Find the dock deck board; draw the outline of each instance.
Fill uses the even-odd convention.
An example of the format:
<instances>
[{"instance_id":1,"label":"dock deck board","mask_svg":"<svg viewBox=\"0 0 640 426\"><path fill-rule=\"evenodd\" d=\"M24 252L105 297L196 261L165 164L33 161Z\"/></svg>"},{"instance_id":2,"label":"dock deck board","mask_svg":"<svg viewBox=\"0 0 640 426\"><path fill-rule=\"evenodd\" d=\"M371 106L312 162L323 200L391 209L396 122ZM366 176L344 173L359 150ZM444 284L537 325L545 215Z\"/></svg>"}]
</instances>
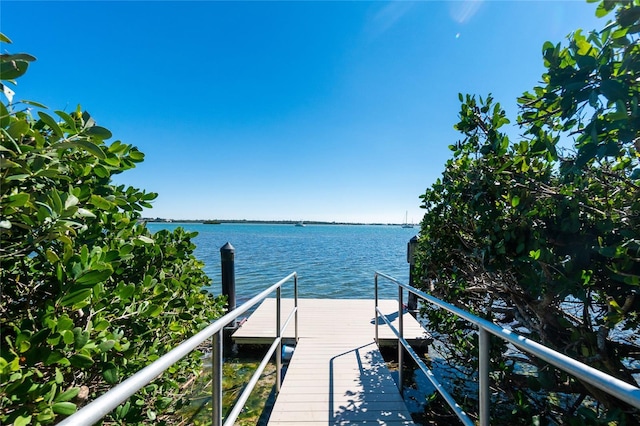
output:
<instances>
[{"instance_id":1,"label":"dock deck board","mask_svg":"<svg viewBox=\"0 0 640 426\"><path fill-rule=\"evenodd\" d=\"M371 424L392 426L414 424L396 385L374 340L374 300L332 299L299 299L299 338L268 422L268 426L327 426ZM244 324L232 336L237 343L269 343L275 336L275 299L266 299ZM410 314L404 313L403 318L405 335L412 339L427 339L425 331ZM398 315L397 302L392 300L380 300L379 305L386 316L394 321L394 326L398 329ZM293 307L293 299L282 299L282 323ZM380 340L394 341L394 337L386 325L380 325ZM285 338L293 339L295 330L292 321L284 334Z\"/></svg>"},{"instance_id":2,"label":"dock deck board","mask_svg":"<svg viewBox=\"0 0 640 426\"><path fill-rule=\"evenodd\" d=\"M369 299L302 299L298 299L299 324L299 338L329 338L329 342L338 342L345 339L352 342L354 338L366 337L369 341L375 337L374 306L374 301ZM234 332L233 337L234 341L239 344L270 344L276 336L276 299L268 298L263 301L256 310L238 330ZM405 312L403 316L404 338L413 344L428 339L428 335L420 325L409 313ZM378 303L381 310L397 330L399 327L397 300L380 299ZM396 342L395 337L390 329L379 319L379 337L382 344ZM281 325L285 322L294 305L294 299L282 298L282 310ZM295 334L293 319L283 334L284 340L293 341Z\"/></svg>"}]
</instances>

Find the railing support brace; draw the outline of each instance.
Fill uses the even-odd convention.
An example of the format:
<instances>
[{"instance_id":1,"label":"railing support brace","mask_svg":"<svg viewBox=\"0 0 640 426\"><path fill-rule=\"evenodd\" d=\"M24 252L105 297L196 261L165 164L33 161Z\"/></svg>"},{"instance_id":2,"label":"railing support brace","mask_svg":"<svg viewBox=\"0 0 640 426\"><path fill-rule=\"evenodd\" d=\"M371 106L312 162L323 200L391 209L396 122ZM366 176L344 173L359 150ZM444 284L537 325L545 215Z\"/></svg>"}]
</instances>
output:
<instances>
[{"instance_id":1,"label":"railing support brace","mask_svg":"<svg viewBox=\"0 0 640 426\"><path fill-rule=\"evenodd\" d=\"M404 353L404 349L400 339L404 339L403 326L404 303L403 302L403 289L400 285L398 288L398 319L399 329L398 350L398 385L399 391L401 396L403 396L403 381Z\"/></svg>"},{"instance_id":2,"label":"railing support brace","mask_svg":"<svg viewBox=\"0 0 640 426\"><path fill-rule=\"evenodd\" d=\"M296 310L295 313L295 344L297 345L299 338L298 314L298 279L296 274L294 277L294 306Z\"/></svg>"},{"instance_id":3,"label":"railing support brace","mask_svg":"<svg viewBox=\"0 0 640 426\"><path fill-rule=\"evenodd\" d=\"M479 331L479 414L480 426L489 426L490 414L490 385L489 381L490 363L490 337L488 332L480 326Z\"/></svg>"},{"instance_id":4,"label":"railing support brace","mask_svg":"<svg viewBox=\"0 0 640 426\"><path fill-rule=\"evenodd\" d=\"M414 276L415 256L415 252L417 248L418 242L417 236L413 236L409 241L407 247L407 261L409 264L409 285L414 288ZM407 307L409 311L414 318L417 318L418 296L412 292L408 291Z\"/></svg>"},{"instance_id":5,"label":"railing support brace","mask_svg":"<svg viewBox=\"0 0 640 426\"><path fill-rule=\"evenodd\" d=\"M221 330L212 335L212 426L222 426L222 379L223 357L223 330Z\"/></svg>"},{"instance_id":6,"label":"railing support brace","mask_svg":"<svg viewBox=\"0 0 640 426\"><path fill-rule=\"evenodd\" d=\"M281 389L281 384L282 376L281 378L282 360L282 352L281 331L281 289L279 286L276 291L277 306L276 319L276 337L279 341L277 347L275 356L276 360L276 392L279 393Z\"/></svg>"},{"instance_id":7,"label":"railing support brace","mask_svg":"<svg viewBox=\"0 0 640 426\"><path fill-rule=\"evenodd\" d=\"M378 310L377 312L378 306L378 275L377 272L374 276L374 295L375 303L374 308L375 330L375 340L376 344L380 345L379 338L379 325Z\"/></svg>"}]
</instances>

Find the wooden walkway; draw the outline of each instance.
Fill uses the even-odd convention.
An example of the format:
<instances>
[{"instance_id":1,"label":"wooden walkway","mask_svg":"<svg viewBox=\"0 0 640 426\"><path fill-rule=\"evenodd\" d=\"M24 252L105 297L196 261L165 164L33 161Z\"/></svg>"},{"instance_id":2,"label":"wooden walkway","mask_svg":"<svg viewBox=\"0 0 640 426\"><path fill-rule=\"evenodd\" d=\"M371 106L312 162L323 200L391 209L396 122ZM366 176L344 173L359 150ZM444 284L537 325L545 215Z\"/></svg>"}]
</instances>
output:
<instances>
[{"instance_id":1,"label":"wooden walkway","mask_svg":"<svg viewBox=\"0 0 640 426\"><path fill-rule=\"evenodd\" d=\"M374 341L374 300L324 299L299 299L299 338L269 420L269 426L283 426L304 425L308 426L369 425L414 425L410 415L394 381ZM233 338L238 343L271 343L275 335L275 299L266 299L242 327L234 333ZM403 318L405 335L412 340L423 340L427 338L426 333L410 314L404 313ZM386 316L394 321L394 327L398 327L397 302L392 300L380 300L379 305ZM293 299L282 299L283 323L293 307ZM392 343L392 333L385 324L379 327L380 338ZM290 338L294 337L294 324L292 320L284 336Z\"/></svg>"}]
</instances>

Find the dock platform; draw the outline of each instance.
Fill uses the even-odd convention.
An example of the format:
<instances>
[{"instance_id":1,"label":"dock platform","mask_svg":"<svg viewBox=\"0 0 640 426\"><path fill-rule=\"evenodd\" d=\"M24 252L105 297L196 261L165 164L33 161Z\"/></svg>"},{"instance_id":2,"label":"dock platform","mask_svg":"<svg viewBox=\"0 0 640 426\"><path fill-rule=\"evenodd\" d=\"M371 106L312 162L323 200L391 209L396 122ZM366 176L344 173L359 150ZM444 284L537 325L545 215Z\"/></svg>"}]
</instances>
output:
<instances>
[{"instance_id":1,"label":"dock platform","mask_svg":"<svg viewBox=\"0 0 640 426\"><path fill-rule=\"evenodd\" d=\"M395 426L414 424L392 376L375 342L375 313L373 300L353 299L299 299L299 338L269 420L268 426L291 426L295 425L316 426L366 425L370 424ZM239 344L270 344L275 337L276 299L266 299L232 337ZM402 317L405 339L426 342L428 337L425 331L411 315L405 312ZM380 309L398 329L398 317L397 300L379 300ZM380 342L393 343L397 341L387 326L382 322L379 328ZM293 299L282 299L282 323L293 309ZM285 339L294 342L295 325L292 320L284 334Z\"/></svg>"}]
</instances>

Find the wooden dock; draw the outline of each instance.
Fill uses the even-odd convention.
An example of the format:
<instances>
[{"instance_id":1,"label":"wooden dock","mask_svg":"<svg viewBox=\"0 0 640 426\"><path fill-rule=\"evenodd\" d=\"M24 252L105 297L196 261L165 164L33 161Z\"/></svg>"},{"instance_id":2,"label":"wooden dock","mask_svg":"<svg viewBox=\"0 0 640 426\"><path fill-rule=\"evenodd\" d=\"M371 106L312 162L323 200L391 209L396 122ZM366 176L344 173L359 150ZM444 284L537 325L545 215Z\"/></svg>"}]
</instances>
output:
<instances>
[{"instance_id":1,"label":"wooden dock","mask_svg":"<svg viewBox=\"0 0 640 426\"><path fill-rule=\"evenodd\" d=\"M295 425L318 426L330 426L362 424L391 425L414 425L404 402L375 342L375 313L373 300L331 299L299 299L299 338L269 420L269 426L291 426ZM239 344L271 343L275 337L276 299L266 299L244 324L233 335L233 339ZM418 343L427 339L425 331L409 313L403 313L403 320L405 337ZM398 316L397 301L380 299L379 305L385 316L393 321L394 326L398 329ZM379 326L380 340L389 343L396 341L392 333L384 323ZM293 307L293 299L282 299L282 323ZM293 320L283 335L293 343L295 330Z\"/></svg>"}]
</instances>

